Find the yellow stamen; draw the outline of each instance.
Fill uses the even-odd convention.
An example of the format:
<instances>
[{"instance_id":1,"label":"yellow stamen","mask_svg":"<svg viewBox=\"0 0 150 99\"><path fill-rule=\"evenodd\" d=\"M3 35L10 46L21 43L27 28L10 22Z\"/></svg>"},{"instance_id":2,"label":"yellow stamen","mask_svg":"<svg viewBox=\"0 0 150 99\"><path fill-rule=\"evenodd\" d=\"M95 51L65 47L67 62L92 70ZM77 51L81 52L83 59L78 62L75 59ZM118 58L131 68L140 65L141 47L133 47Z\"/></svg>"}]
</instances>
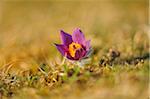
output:
<instances>
[{"instance_id":1,"label":"yellow stamen","mask_svg":"<svg viewBox=\"0 0 150 99\"><path fill-rule=\"evenodd\" d=\"M72 57L75 57L75 54L78 49L82 48L82 46L80 44L72 42L69 46L69 52Z\"/></svg>"}]
</instances>

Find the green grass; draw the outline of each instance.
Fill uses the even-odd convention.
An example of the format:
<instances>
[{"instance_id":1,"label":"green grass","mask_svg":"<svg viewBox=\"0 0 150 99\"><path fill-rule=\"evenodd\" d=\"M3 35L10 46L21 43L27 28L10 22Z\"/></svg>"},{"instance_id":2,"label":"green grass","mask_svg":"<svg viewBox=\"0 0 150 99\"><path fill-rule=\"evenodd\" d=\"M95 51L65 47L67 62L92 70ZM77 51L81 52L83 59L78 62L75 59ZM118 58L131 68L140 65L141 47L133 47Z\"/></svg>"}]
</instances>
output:
<instances>
[{"instance_id":1,"label":"green grass","mask_svg":"<svg viewBox=\"0 0 150 99\"><path fill-rule=\"evenodd\" d=\"M67 64L61 65L55 64L55 69L48 65L40 66L40 71L39 68L36 72L31 70L23 71L17 75L13 75L2 70L0 80L0 91L4 98L5 97L11 97L19 99L25 99L33 97L38 99L39 98L57 98L84 98L89 97L90 99L93 98L105 97L116 98L131 98L131 99L139 97L140 98L147 98L148 96L148 86L149 70L148 59L147 61L141 62L139 61L136 65L128 64L123 65L119 64L110 66L110 65L103 66L90 64L83 67L82 68L76 65L70 64L70 63L66 65Z\"/></svg>"}]
</instances>

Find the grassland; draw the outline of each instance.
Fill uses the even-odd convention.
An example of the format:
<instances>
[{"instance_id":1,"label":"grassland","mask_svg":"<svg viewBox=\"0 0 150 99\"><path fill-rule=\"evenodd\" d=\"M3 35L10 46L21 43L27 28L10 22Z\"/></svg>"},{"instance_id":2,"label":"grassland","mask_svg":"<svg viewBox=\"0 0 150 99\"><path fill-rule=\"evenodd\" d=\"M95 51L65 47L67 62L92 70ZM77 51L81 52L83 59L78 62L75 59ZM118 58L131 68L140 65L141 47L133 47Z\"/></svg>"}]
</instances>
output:
<instances>
[{"instance_id":1,"label":"grassland","mask_svg":"<svg viewBox=\"0 0 150 99\"><path fill-rule=\"evenodd\" d=\"M2 0L0 3L0 98L7 99L7 98L18 99L91 99L148 99L149 97L148 89L149 81L149 44L148 23L148 0L105 0L96 1L98 0L90 1L50 1L46 0L42 1L6 0ZM60 43L59 32L60 28L71 34L74 28L80 27L84 33L87 39L91 39L91 44L94 51L93 55L90 57L91 61L90 63L80 68L78 65L70 63L69 61L65 61L65 63L61 64L63 58L56 49L53 43Z\"/></svg>"}]
</instances>

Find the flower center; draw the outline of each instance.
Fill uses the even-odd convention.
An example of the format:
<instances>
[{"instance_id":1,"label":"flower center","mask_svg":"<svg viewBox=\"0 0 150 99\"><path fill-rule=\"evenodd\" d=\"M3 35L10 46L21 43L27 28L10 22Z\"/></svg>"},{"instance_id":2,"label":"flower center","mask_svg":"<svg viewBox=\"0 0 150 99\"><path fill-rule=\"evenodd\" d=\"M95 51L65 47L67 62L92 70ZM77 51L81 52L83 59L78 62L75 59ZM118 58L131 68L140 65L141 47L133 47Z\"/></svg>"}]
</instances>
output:
<instances>
[{"instance_id":1,"label":"flower center","mask_svg":"<svg viewBox=\"0 0 150 99\"><path fill-rule=\"evenodd\" d=\"M73 42L69 45L69 52L72 57L75 57L75 54L77 50L82 48L82 46L80 44Z\"/></svg>"}]
</instances>

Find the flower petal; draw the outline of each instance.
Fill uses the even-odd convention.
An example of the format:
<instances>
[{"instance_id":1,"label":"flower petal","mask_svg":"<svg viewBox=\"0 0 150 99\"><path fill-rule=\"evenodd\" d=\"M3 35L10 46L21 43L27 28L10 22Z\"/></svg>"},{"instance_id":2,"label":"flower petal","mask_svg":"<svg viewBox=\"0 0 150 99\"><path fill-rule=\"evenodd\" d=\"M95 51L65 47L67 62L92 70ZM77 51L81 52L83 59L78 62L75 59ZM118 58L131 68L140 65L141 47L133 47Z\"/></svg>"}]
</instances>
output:
<instances>
[{"instance_id":1,"label":"flower petal","mask_svg":"<svg viewBox=\"0 0 150 99\"><path fill-rule=\"evenodd\" d=\"M81 59L85 56L86 52L84 49L80 49L76 51L74 59L77 60Z\"/></svg>"},{"instance_id":2,"label":"flower petal","mask_svg":"<svg viewBox=\"0 0 150 99\"><path fill-rule=\"evenodd\" d=\"M85 42L85 38L83 33L82 32L78 27L77 29L75 29L72 35L72 37L73 41L77 43L82 44Z\"/></svg>"},{"instance_id":3,"label":"flower petal","mask_svg":"<svg viewBox=\"0 0 150 99\"><path fill-rule=\"evenodd\" d=\"M64 45L59 44L55 44L56 47L63 56L65 56L65 54L67 51L67 47Z\"/></svg>"},{"instance_id":4,"label":"flower petal","mask_svg":"<svg viewBox=\"0 0 150 99\"><path fill-rule=\"evenodd\" d=\"M68 52L67 57L68 59L73 60L75 59L72 57L71 56Z\"/></svg>"},{"instance_id":5,"label":"flower petal","mask_svg":"<svg viewBox=\"0 0 150 99\"><path fill-rule=\"evenodd\" d=\"M93 50L90 46L90 48L86 53L86 55L82 58L85 59L89 57L93 54Z\"/></svg>"},{"instance_id":6,"label":"flower petal","mask_svg":"<svg viewBox=\"0 0 150 99\"><path fill-rule=\"evenodd\" d=\"M79 60L81 56L80 55L80 51L78 49L75 54L75 55L74 59L77 60Z\"/></svg>"},{"instance_id":7,"label":"flower petal","mask_svg":"<svg viewBox=\"0 0 150 99\"><path fill-rule=\"evenodd\" d=\"M84 42L84 46L85 46L87 52L91 47L90 44L91 40L88 40Z\"/></svg>"},{"instance_id":8,"label":"flower petal","mask_svg":"<svg viewBox=\"0 0 150 99\"><path fill-rule=\"evenodd\" d=\"M72 37L70 34L66 33L62 30L60 31L61 35L61 39L63 44L67 46L69 46L69 44L71 44L73 42Z\"/></svg>"}]
</instances>

